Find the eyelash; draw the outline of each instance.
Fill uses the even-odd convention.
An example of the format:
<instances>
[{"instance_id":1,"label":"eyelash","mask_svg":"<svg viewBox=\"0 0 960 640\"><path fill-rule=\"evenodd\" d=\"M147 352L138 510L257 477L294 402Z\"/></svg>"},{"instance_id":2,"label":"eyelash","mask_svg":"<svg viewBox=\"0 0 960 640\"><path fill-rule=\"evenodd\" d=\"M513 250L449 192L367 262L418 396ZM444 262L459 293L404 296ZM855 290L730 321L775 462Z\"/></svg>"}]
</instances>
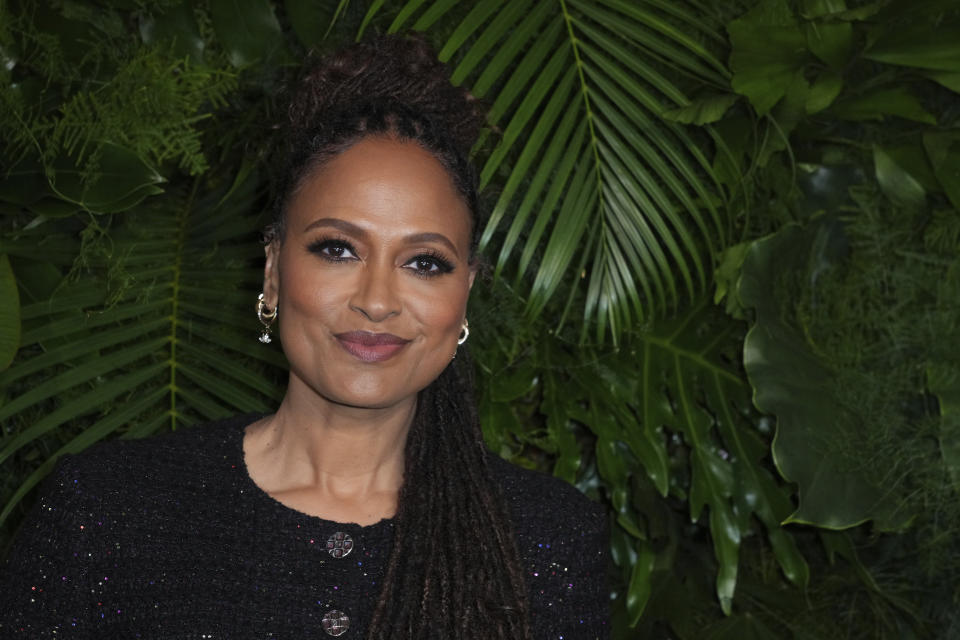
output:
<instances>
[{"instance_id":1,"label":"eyelash","mask_svg":"<svg viewBox=\"0 0 960 640\"><path fill-rule=\"evenodd\" d=\"M454 270L454 266L441 252L434 250L429 250L415 256L405 264L429 262L436 266L436 270L422 270L418 267L411 270L420 278L430 278L450 273ZM332 248L345 249L354 256L358 254L351 243L343 238L331 237L317 240L308 245L308 251L327 261L337 263L349 261L355 258L336 256L324 252Z\"/></svg>"},{"instance_id":2,"label":"eyelash","mask_svg":"<svg viewBox=\"0 0 960 640\"><path fill-rule=\"evenodd\" d=\"M422 271L418 268L413 271L420 277L434 277L453 272L454 268L453 264L442 255L439 251L432 250L417 255L406 264L417 262L426 261L431 262L437 267L436 271Z\"/></svg>"},{"instance_id":3,"label":"eyelash","mask_svg":"<svg viewBox=\"0 0 960 640\"><path fill-rule=\"evenodd\" d=\"M352 244L346 239L335 237L317 239L308 245L308 251L317 255L323 259L332 262L344 262L351 259L324 253L325 250L332 248L341 248L345 249L355 256L358 254Z\"/></svg>"}]
</instances>

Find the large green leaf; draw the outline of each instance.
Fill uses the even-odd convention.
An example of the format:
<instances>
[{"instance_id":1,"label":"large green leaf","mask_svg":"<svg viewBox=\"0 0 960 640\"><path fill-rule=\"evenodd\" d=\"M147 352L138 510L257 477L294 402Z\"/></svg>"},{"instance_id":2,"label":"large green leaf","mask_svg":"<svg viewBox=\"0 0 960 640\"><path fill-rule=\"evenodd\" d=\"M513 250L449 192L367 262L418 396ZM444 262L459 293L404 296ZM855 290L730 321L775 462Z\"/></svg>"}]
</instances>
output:
<instances>
[{"instance_id":1,"label":"large green leaf","mask_svg":"<svg viewBox=\"0 0 960 640\"><path fill-rule=\"evenodd\" d=\"M225 188L198 196L193 192L143 205L119 219L107 237L83 248L84 271L67 279L45 299L25 305L22 314L30 329L23 333L21 352L11 366L0 374L0 386L7 399L0 411L5 430L0 446L0 465L35 456L37 451L56 451L8 497L0 521L7 517L15 505L46 472L60 453L74 452L115 433L137 435L236 413L267 411L281 396L281 387L264 373L284 366L280 351L257 342L257 321L251 309L259 286L260 271L256 264L263 252L256 241L258 218L252 208L256 177L251 175L224 198Z\"/></svg>"},{"instance_id":2,"label":"large green leaf","mask_svg":"<svg viewBox=\"0 0 960 640\"><path fill-rule=\"evenodd\" d=\"M877 181L883 191L893 202L905 207L918 207L924 202L926 194L924 188L916 178L898 164L889 153L877 146L874 150L874 168Z\"/></svg>"},{"instance_id":3,"label":"large green leaf","mask_svg":"<svg viewBox=\"0 0 960 640\"><path fill-rule=\"evenodd\" d=\"M332 27L335 18L346 1L328 0L284 0L284 6L292 27L301 43L307 47L314 47L322 42Z\"/></svg>"},{"instance_id":4,"label":"large green leaf","mask_svg":"<svg viewBox=\"0 0 960 640\"><path fill-rule=\"evenodd\" d=\"M927 77L956 93L960 93L960 72L936 71L930 71L923 74Z\"/></svg>"},{"instance_id":5,"label":"large green leaf","mask_svg":"<svg viewBox=\"0 0 960 640\"><path fill-rule=\"evenodd\" d=\"M737 101L738 97L734 94L719 94L697 99L687 106L663 112L663 116L671 120L687 124L706 124L720 120L730 107Z\"/></svg>"},{"instance_id":6,"label":"large green leaf","mask_svg":"<svg viewBox=\"0 0 960 640\"><path fill-rule=\"evenodd\" d=\"M797 19L785 0L773 0L759 3L745 15L729 23L728 28L732 49L730 64L733 71L732 87L739 93L747 97L760 115L765 115L787 93L798 73L808 61L805 38Z\"/></svg>"},{"instance_id":7,"label":"large green leaf","mask_svg":"<svg viewBox=\"0 0 960 640\"><path fill-rule=\"evenodd\" d=\"M929 131L924 134L923 141L924 148L928 159L940 186L945 192L951 203L956 210L960 211L960 135L951 131Z\"/></svg>"},{"instance_id":8,"label":"large green leaf","mask_svg":"<svg viewBox=\"0 0 960 640\"><path fill-rule=\"evenodd\" d=\"M664 322L642 338L644 345L643 369L646 380L641 388L645 403L658 402L665 408L670 406L670 413L661 417L665 427L682 435L690 450L690 474L689 501L691 517L696 520L704 508L708 511L709 525L718 566L716 591L725 612L730 613L737 579L741 535L749 531L751 518L756 517L763 523L775 555L785 575L796 584L805 585L808 578L807 565L790 536L780 526L791 505L788 494L763 467L766 446L739 416L749 402L749 388L738 375L723 365L719 352L736 325L717 321L705 298L681 316ZM649 398L661 384L663 399Z\"/></svg>"},{"instance_id":9,"label":"large green leaf","mask_svg":"<svg viewBox=\"0 0 960 640\"><path fill-rule=\"evenodd\" d=\"M739 374L724 363L721 352L741 327L719 313L704 297L681 315L662 321L643 333L632 333L619 350L597 353L551 338L543 339L534 354L518 361L486 342L479 358L489 370L482 386L486 389L481 407L488 442L501 453L515 451L510 440L529 441L555 455L554 473L572 482L591 476L582 466L584 456L572 433L585 428L595 436L596 480L605 488L616 517L619 561L629 585L625 603L631 620L637 621L651 595L654 562L662 566L673 562L668 551L655 552L651 541L661 535L637 487L649 487L657 494L689 501L688 520L703 521L711 536L717 567L715 591L724 610L730 612L738 577L741 537L751 531L753 517L761 522L780 568L789 580L803 587L810 572L791 535L780 526L792 509L790 494L763 465L768 446L743 418L750 405L750 387ZM682 445L687 455L681 464L669 452ZM521 407L531 407L532 397L539 399L535 415L523 415ZM493 392L502 387L519 390L525 403L511 394ZM543 433L530 431L530 421L545 420Z\"/></svg>"},{"instance_id":10,"label":"large green leaf","mask_svg":"<svg viewBox=\"0 0 960 640\"><path fill-rule=\"evenodd\" d=\"M880 120L887 116L891 115L929 124L936 124L936 119L923 106L917 97L905 87L894 87L881 89L869 92L837 102L831 110L832 114L844 119L855 120Z\"/></svg>"},{"instance_id":11,"label":"large green leaf","mask_svg":"<svg viewBox=\"0 0 960 640\"><path fill-rule=\"evenodd\" d=\"M891 28L877 38L863 55L868 59L895 65L900 65L954 73L960 72L960 31L955 18L953 24L925 24L912 28Z\"/></svg>"},{"instance_id":12,"label":"large green leaf","mask_svg":"<svg viewBox=\"0 0 960 640\"><path fill-rule=\"evenodd\" d=\"M556 294L584 300L581 313L597 326L598 336L610 331L615 339L641 318L668 312L706 287L712 250L722 243L726 227L718 207L721 195L701 145L683 126L660 116L664 110L687 106L690 101L672 78L682 77L724 88L728 73L702 42L720 38L691 6L650 0L639 2L620 0L487 0L459 5L445 0L411 0L399 8L391 30L413 26L428 31L436 24L455 25L442 42L440 58L454 62L454 80L471 85L474 93L491 101L489 122L503 133L481 169L481 184L503 183L481 241L482 248L498 248L494 266L497 277L510 277L518 291L526 291L528 318L537 318ZM372 4L366 23L373 19L384 3Z\"/></svg>"},{"instance_id":13,"label":"large green leaf","mask_svg":"<svg viewBox=\"0 0 960 640\"><path fill-rule=\"evenodd\" d=\"M804 25L807 46L814 55L835 69L841 69L848 61L854 50L853 28L851 24L838 21L825 21L817 23L808 23ZM830 15L846 5L845 0L807 0L806 5L805 17L822 17L826 16L829 20Z\"/></svg>"},{"instance_id":14,"label":"large green leaf","mask_svg":"<svg viewBox=\"0 0 960 640\"><path fill-rule=\"evenodd\" d=\"M0 253L0 308L0 372L9 365L20 345L21 322L20 315L20 298L15 277L8 256Z\"/></svg>"},{"instance_id":15,"label":"large green leaf","mask_svg":"<svg viewBox=\"0 0 960 640\"><path fill-rule=\"evenodd\" d=\"M777 288L778 278L795 271L802 272L818 249L830 243L830 234L839 232L837 225L825 221L804 227L788 226L772 235L753 242L744 260L738 289L741 303L755 311L755 318L743 345L744 364L754 391L754 402L760 410L777 416L777 431L773 446L774 460L782 475L799 486L799 506L787 521L810 524L833 529L843 529L873 518L882 528L895 528L904 522L905 514L876 481L876 476L838 451L837 443L843 438L859 432L863 427L841 400L844 389L839 389L830 370L809 347L800 331L784 318Z\"/></svg>"},{"instance_id":16,"label":"large green leaf","mask_svg":"<svg viewBox=\"0 0 960 640\"><path fill-rule=\"evenodd\" d=\"M210 5L214 29L227 51L232 64L237 67L245 67L269 57L283 46L283 40L281 30L273 8L267 0L211 0Z\"/></svg>"},{"instance_id":17,"label":"large green leaf","mask_svg":"<svg viewBox=\"0 0 960 640\"><path fill-rule=\"evenodd\" d=\"M145 44L169 46L176 55L183 56L188 56L196 62L202 62L205 47L205 43L200 33L192 8L192 3L185 1L178 5L166 9L156 15L144 16L140 22L140 34Z\"/></svg>"}]
</instances>

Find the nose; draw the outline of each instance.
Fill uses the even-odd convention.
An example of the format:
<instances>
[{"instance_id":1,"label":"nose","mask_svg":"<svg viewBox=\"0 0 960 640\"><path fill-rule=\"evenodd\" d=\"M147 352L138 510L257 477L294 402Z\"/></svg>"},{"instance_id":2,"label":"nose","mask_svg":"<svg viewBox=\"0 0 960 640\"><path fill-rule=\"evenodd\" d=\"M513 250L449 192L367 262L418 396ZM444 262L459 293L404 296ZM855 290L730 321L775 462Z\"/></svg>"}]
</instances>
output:
<instances>
[{"instance_id":1,"label":"nose","mask_svg":"<svg viewBox=\"0 0 960 640\"><path fill-rule=\"evenodd\" d=\"M372 322L381 322L400 312L401 306L396 287L392 280L393 270L390 265L376 265L368 263L359 273L355 289L349 303L351 309L359 313Z\"/></svg>"}]
</instances>

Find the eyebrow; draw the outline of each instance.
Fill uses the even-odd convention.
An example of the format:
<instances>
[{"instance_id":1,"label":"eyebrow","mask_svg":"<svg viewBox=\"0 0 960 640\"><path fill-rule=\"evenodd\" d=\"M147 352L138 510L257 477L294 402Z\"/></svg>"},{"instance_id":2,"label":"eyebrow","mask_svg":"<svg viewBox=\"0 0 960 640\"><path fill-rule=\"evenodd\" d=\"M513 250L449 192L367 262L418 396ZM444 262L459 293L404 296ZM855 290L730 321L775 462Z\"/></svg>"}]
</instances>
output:
<instances>
[{"instance_id":1,"label":"eyebrow","mask_svg":"<svg viewBox=\"0 0 960 640\"><path fill-rule=\"evenodd\" d=\"M333 227L348 234L364 237L368 234L362 228L347 221L336 218L320 218L310 223L304 230L304 233L318 227Z\"/></svg>"},{"instance_id":2,"label":"eyebrow","mask_svg":"<svg viewBox=\"0 0 960 640\"><path fill-rule=\"evenodd\" d=\"M339 230L345 233L364 239L369 235L363 228L344 220L336 218L320 218L310 223L303 231L306 232L319 227L331 227ZM460 256L455 246L445 235L434 232L422 232L409 235L404 238L404 241L409 244L426 243L435 242L444 245L450 249L455 255Z\"/></svg>"}]
</instances>

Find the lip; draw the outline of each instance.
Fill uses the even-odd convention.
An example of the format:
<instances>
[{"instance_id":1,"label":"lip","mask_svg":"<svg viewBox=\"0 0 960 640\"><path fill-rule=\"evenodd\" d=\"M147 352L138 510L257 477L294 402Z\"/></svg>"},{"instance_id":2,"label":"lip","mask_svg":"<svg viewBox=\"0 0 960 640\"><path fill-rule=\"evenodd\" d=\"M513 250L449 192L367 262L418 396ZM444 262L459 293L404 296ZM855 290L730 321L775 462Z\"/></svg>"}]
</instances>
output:
<instances>
[{"instance_id":1,"label":"lip","mask_svg":"<svg viewBox=\"0 0 960 640\"><path fill-rule=\"evenodd\" d=\"M360 360L366 362L379 362L389 359L411 341L388 333L376 333L364 331L352 331L338 334L334 336L346 351Z\"/></svg>"}]
</instances>

